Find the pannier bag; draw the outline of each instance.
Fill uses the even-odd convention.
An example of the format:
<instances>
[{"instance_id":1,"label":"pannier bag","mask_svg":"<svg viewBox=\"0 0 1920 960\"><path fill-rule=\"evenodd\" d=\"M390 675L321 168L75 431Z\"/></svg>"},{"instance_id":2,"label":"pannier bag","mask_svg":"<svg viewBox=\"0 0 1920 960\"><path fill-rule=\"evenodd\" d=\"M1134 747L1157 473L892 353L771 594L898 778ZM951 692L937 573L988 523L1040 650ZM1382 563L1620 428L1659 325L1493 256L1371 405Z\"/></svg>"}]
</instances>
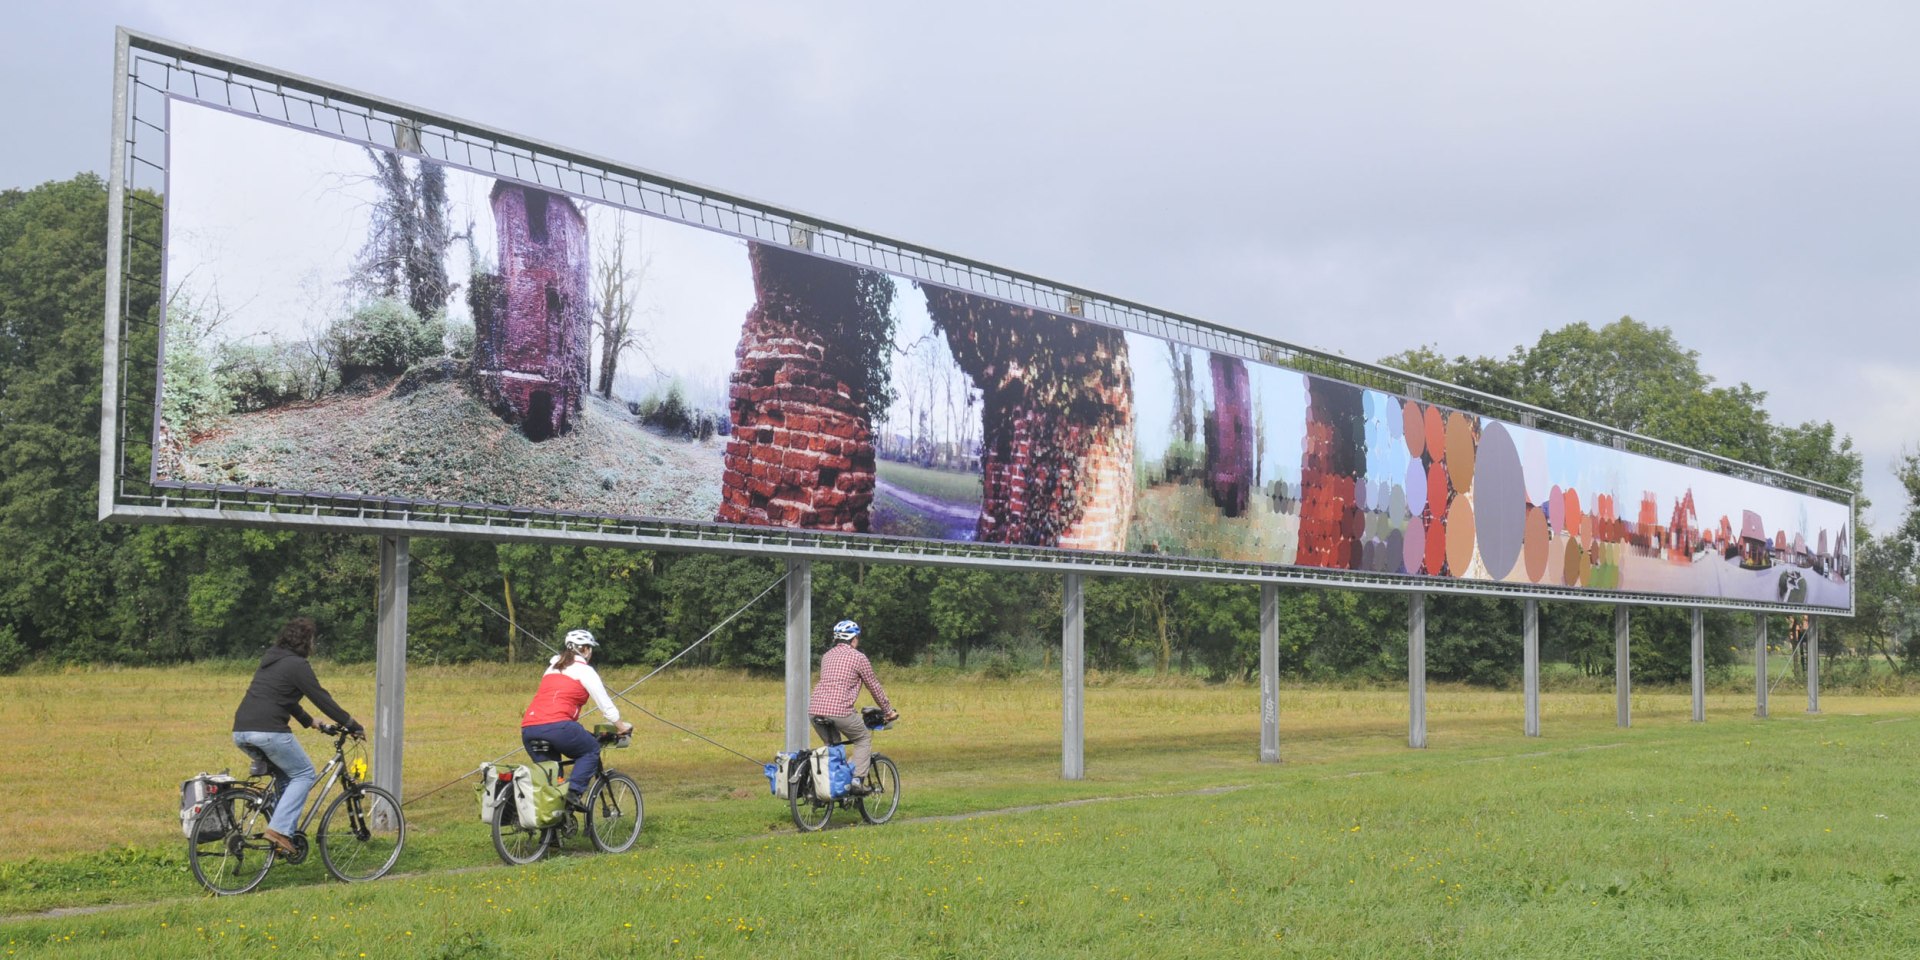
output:
<instances>
[{"instance_id":1,"label":"pannier bag","mask_svg":"<svg viewBox=\"0 0 1920 960\"><path fill-rule=\"evenodd\" d=\"M513 782L518 819L523 830L553 826L560 821L565 809L564 791L557 781L559 764L554 761L539 761L530 766L523 765L515 768Z\"/></svg>"},{"instance_id":2,"label":"pannier bag","mask_svg":"<svg viewBox=\"0 0 1920 960\"><path fill-rule=\"evenodd\" d=\"M852 781L852 768L845 755L845 748L841 744L816 748L812 753L812 777L815 797L824 800L846 797Z\"/></svg>"},{"instance_id":3,"label":"pannier bag","mask_svg":"<svg viewBox=\"0 0 1920 960\"><path fill-rule=\"evenodd\" d=\"M485 763L479 767L480 783L477 789L477 796L481 822L488 824L492 823L497 804L508 798L514 771L513 767L501 764Z\"/></svg>"},{"instance_id":4,"label":"pannier bag","mask_svg":"<svg viewBox=\"0 0 1920 960\"><path fill-rule=\"evenodd\" d=\"M236 778L226 774L203 773L184 781L181 786L180 818L183 835L188 839L197 842L208 842L218 839L225 834L230 824L230 804L216 803L217 814L200 825L202 832L196 837L195 832L196 820L209 803L215 801L221 792L237 782Z\"/></svg>"},{"instance_id":5,"label":"pannier bag","mask_svg":"<svg viewBox=\"0 0 1920 960\"><path fill-rule=\"evenodd\" d=\"M775 762L764 765L763 769L770 782L770 790L775 797L788 800L790 793L789 787L797 771L804 769L800 759L809 756L805 751L786 753L777 753Z\"/></svg>"}]
</instances>

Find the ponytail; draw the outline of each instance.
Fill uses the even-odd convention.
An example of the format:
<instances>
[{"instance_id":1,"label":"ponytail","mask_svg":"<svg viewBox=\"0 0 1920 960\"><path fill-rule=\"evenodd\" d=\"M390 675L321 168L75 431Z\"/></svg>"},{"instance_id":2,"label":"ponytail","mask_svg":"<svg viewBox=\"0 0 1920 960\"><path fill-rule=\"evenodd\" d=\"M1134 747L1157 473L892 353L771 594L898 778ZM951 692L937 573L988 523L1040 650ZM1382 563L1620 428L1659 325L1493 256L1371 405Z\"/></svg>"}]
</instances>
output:
<instances>
[{"instance_id":1,"label":"ponytail","mask_svg":"<svg viewBox=\"0 0 1920 960\"><path fill-rule=\"evenodd\" d=\"M561 672L578 660L577 652L570 648L565 648L556 659L552 666L553 669Z\"/></svg>"}]
</instances>

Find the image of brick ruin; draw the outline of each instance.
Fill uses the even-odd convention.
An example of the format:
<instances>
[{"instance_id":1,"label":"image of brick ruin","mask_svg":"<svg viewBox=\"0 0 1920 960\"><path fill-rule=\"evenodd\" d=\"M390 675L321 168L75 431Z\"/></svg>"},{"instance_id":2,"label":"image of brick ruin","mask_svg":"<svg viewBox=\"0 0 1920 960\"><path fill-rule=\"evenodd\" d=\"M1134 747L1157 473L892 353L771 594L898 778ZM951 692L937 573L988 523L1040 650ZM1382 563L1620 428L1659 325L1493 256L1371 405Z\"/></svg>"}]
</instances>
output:
<instances>
[{"instance_id":1,"label":"image of brick ruin","mask_svg":"<svg viewBox=\"0 0 1920 960\"><path fill-rule=\"evenodd\" d=\"M1365 522L1358 498L1358 485L1365 472L1365 415L1361 387L1309 376L1307 421L1302 463L1297 563L1302 566L1343 569L1362 569L1361 540Z\"/></svg>"},{"instance_id":2,"label":"image of brick ruin","mask_svg":"<svg viewBox=\"0 0 1920 960\"><path fill-rule=\"evenodd\" d=\"M1206 420L1204 478L1206 489L1225 517L1240 517L1246 513L1255 481L1255 437L1249 376L1244 360L1229 355L1211 354L1209 362L1213 392L1213 405Z\"/></svg>"},{"instance_id":3,"label":"image of brick ruin","mask_svg":"<svg viewBox=\"0 0 1920 960\"><path fill-rule=\"evenodd\" d=\"M729 385L729 405L733 428L725 452L719 522L867 532L875 480L875 459L870 412L835 365L833 338L823 332L839 328L848 318L868 315L859 298L859 270L779 246L751 243L748 252L757 299L744 324Z\"/></svg>"},{"instance_id":4,"label":"image of brick ruin","mask_svg":"<svg viewBox=\"0 0 1920 960\"><path fill-rule=\"evenodd\" d=\"M567 197L504 181L496 181L490 197L496 228L500 267L497 274L476 274L468 295L475 326L473 376L480 398L507 422L518 425L528 438L537 441L568 433L580 411L587 387L590 340L590 255L586 219Z\"/></svg>"},{"instance_id":5,"label":"image of brick ruin","mask_svg":"<svg viewBox=\"0 0 1920 960\"><path fill-rule=\"evenodd\" d=\"M955 359L983 394L983 498L976 539L986 542L1108 551L1124 551L1134 501L1132 373L1126 341L1120 331L932 286L925 287L929 313L944 334Z\"/></svg>"}]
</instances>

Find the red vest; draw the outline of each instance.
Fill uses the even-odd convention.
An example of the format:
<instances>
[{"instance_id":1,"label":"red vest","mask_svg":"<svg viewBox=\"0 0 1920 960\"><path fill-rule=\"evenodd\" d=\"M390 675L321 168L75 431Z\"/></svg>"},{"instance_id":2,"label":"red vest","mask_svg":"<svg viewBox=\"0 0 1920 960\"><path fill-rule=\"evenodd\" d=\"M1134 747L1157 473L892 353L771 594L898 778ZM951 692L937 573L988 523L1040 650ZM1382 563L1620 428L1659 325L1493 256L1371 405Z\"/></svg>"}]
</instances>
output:
<instances>
[{"instance_id":1,"label":"red vest","mask_svg":"<svg viewBox=\"0 0 1920 960\"><path fill-rule=\"evenodd\" d=\"M543 675L542 680L531 703L523 715L522 727L535 726L558 722L577 720L583 706L589 698L589 693L581 682L560 672L550 672Z\"/></svg>"}]
</instances>

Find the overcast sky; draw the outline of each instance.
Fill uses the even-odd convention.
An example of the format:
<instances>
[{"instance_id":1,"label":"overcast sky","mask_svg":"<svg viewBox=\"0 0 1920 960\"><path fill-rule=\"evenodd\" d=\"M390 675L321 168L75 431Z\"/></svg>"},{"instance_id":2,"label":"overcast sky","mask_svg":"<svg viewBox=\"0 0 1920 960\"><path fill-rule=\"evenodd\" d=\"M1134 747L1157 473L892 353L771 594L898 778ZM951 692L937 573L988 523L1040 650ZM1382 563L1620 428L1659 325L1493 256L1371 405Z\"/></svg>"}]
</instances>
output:
<instances>
[{"instance_id":1,"label":"overcast sky","mask_svg":"<svg viewBox=\"0 0 1920 960\"><path fill-rule=\"evenodd\" d=\"M1124 298L1366 360L1425 342L1446 354L1503 354L1569 322L1606 323L1626 314L1673 331L1718 381L1765 389L1776 422L1831 421L1864 451L1873 524L1884 530L1905 506L1890 464L1920 440L1920 106L1920 5L1890 3L1250 4L1226 14L1207 4L979 3L922 7L808 3L609 4L596 12L495 3L153 3L34 5L9 12L0 65L10 98L0 186L26 185L106 167L113 26L120 24Z\"/></svg>"}]
</instances>

